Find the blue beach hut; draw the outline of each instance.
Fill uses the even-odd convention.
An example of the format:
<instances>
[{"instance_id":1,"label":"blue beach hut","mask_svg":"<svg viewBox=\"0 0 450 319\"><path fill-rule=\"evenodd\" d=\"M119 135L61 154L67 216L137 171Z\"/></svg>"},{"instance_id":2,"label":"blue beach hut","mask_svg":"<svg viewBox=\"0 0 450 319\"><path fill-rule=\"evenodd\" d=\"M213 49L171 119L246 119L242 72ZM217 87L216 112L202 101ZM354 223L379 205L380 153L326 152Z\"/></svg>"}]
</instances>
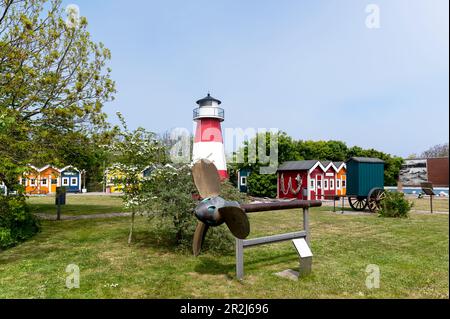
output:
<instances>
[{"instance_id":1,"label":"blue beach hut","mask_svg":"<svg viewBox=\"0 0 450 319\"><path fill-rule=\"evenodd\" d=\"M60 180L61 178L60 185L63 187L65 187L67 192L70 193L77 193L81 192L81 175L80 171L76 168L72 166L68 166L64 168L61 171Z\"/></svg>"}]
</instances>

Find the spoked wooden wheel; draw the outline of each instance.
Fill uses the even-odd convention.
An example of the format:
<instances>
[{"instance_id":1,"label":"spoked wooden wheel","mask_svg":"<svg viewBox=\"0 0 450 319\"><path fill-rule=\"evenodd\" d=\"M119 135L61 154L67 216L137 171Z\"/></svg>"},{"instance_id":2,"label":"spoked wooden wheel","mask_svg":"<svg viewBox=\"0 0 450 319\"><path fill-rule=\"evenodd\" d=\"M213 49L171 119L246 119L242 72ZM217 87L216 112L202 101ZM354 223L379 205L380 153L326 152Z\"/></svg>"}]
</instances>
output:
<instances>
[{"instance_id":1,"label":"spoked wooden wheel","mask_svg":"<svg viewBox=\"0 0 450 319\"><path fill-rule=\"evenodd\" d=\"M384 189L378 188L374 188L369 192L368 199L368 207L370 211L374 213L379 211L381 208L381 204L386 195Z\"/></svg>"},{"instance_id":2,"label":"spoked wooden wheel","mask_svg":"<svg viewBox=\"0 0 450 319\"><path fill-rule=\"evenodd\" d=\"M366 208L367 204L367 199L366 197L356 196L358 197L353 197L349 196L348 198L350 206L351 206L353 210L358 211L362 211Z\"/></svg>"}]
</instances>

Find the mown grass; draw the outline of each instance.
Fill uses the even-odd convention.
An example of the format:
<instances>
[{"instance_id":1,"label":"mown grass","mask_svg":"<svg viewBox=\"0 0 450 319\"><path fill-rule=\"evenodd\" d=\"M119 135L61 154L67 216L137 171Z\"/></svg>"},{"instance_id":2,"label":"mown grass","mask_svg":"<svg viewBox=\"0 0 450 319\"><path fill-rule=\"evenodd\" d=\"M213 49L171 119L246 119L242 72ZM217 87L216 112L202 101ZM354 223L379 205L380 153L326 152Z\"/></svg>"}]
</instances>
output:
<instances>
[{"instance_id":1,"label":"mown grass","mask_svg":"<svg viewBox=\"0 0 450 319\"><path fill-rule=\"evenodd\" d=\"M99 196L89 195L66 195L66 205L62 206L61 211L62 215L72 216L81 215L86 215L106 213L111 213L124 212L127 210L123 208L121 197L117 196L103 195ZM33 212L43 214L56 215L55 196L42 196L40 197L30 197L26 200L30 205Z\"/></svg>"},{"instance_id":2,"label":"mown grass","mask_svg":"<svg viewBox=\"0 0 450 319\"><path fill-rule=\"evenodd\" d=\"M410 196L406 196L407 199L414 204L412 211L430 212L430 197L419 198ZM433 199L433 212L449 212L449 198L435 197ZM333 210L333 202L329 201L327 204L322 207L322 210L329 210ZM347 197L344 203L344 211L353 211L349 205ZM336 211L341 211L342 200L338 200L340 201L336 201Z\"/></svg>"},{"instance_id":3,"label":"mown grass","mask_svg":"<svg viewBox=\"0 0 450 319\"><path fill-rule=\"evenodd\" d=\"M344 215L313 209L311 215L312 249L314 254L312 275L296 282L277 277L274 273L290 268L296 270L298 266L298 258L292 244L288 242L251 248L245 251L245 279L241 282L235 279L234 252L214 254L207 252L195 259L188 251L178 251L165 243L158 230L144 218L138 218L135 242L131 246L127 245L129 218L54 222L44 221L42 232L29 241L17 247L0 253L0 298L7 298L445 298L449 298L448 215L435 215L413 214L407 219L385 219L370 215ZM284 211L275 213L259 213L250 215L252 231L251 237L298 230L301 223L301 214L297 211ZM81 271L80 288L70 290L65 287L66 266L73 263L78 265ZM366 267L370 264L379 265L381 272L380 289L366 289Z\"/></svg>"},{"instance_id":4,"label":"mown grass","mask_svg":"<svg viewBox=\"0 0 450 319\"><path fill-rule=\"evenodd\" d=\"M430 211L430 199L428 196L424 196L426 197L420 199L416 198L409 198L407 199L411 200L414 204L413 210L426 211ZM438 212L449 212L449 198L445 198L435 197L433 199L433 211Z\"/></svg>"},{"instance_id":5,"label":"mown grass","mask_svg":"<svg viewBox=\"0 0 450 319\"><path fill-rule=\"evenodd\" d=\"M127 210L123 208L122 200L119 196L101 195L103 196L83 195L68 195L66 199L66 205L62 207L62 215L72 216L119 212L126 212ZM34 213L39 213L52 215L56 215L55 196L44 196L42 197L31 197L27 199ZM434 198L433 203L433 210L436 212L449 212L449 198ZM430 211L430 205L429 198L424 198L420 199L408 197L414 204L413 210L424 211ZM332 203L330 203L331 207L327 206L323 206L320 210L327 211L333 210ZM336 201L336 211L341 211L341 201ZM348 205L348 200L345 200L345 210L348 211L353 211Z\"/></svg>"}]
</instances>

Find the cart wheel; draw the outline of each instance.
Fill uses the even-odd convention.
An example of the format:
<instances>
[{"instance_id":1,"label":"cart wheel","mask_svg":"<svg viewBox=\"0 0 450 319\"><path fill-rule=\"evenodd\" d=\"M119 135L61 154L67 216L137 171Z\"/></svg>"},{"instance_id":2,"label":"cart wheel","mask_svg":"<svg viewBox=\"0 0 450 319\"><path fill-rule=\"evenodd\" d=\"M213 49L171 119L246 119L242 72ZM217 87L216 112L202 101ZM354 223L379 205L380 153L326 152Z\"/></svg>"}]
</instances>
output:
<instances>
[{"instance_id":1,"label":"cart wheel","mask_svg":"<svg viewBox=\"0 0 450 319\"><path fill-rule=\"evenodd\" d=\"M353 197L349 196L348 198L350 205L354 211L363 211L367 206L367 198L358 196L359 197Z\"/></svg>"},{"instance_id":2,"label":"cart wheel","mask_svg":"<svg viewBox=\"0 0 450 319\"><path fill-rule=\"evenodd\" d=\"M383 199L384 199L386 195L384 189L378 188L374 188L369 192L368 199L368 207L370 211L374 213L378 212L381 208L381 203Z\"/></svg>"}]
</instances>

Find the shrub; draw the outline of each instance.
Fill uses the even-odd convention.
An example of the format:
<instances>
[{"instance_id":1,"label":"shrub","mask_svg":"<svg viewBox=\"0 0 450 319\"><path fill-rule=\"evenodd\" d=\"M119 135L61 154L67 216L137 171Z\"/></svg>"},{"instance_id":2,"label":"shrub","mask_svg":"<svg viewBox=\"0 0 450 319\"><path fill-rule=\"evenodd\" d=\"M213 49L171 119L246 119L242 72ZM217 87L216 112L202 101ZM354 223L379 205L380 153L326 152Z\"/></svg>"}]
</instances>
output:
<instances>
[{"instance_id":1,"label":"shrub","mask_svg":"<svg viewBox=\"0 0 450 319\"><path fill-rule=\"evenodd\" d=\"M142 184L139 202L144 204L139 207L137 213L141 213L147 215L152 222L157 222L165 234L169 234L171 240L178 248L190 250L192 246L193 235L198 222L194 214L194 210L198 202L195 198L197 191L192 178L190 167L186 166L175 168L170 166L166 166L155 170ZM204 244L204 250L208 250L216 252L232 251L234 239L227 227L223 225L219 227L209 228ZM241 202L245 202L245 195L242 194L227 181L222 184L222 191L221 196L227 200L232 200Z\"/></svg>"},{"instance_id":2,"label":"shrub","mask_svg":"<svg viewBox=\"0 0 450 319\"><path fill-rule=\"evenodd\" d=\"M257 197L263 197L276 198L277 194L277 175L275 174L265 175L261 175L254 172L248 177L248 183L249 195Z\"/></svg>"},{"instance_id":3,"label":"shrub","mask_svg":"<svg viewBox=\"0 0 450 319\"><path fill-rule=\"evenodd\" d=\"M384 217L390 217L403 218L407 217L410 211L413 206L413 203L406 199L404 194L399 192L386 192L386 196L383 200L381 204L381 209L379 212L379 216Z\"/></svg>"},{"instance_id":4,"label":"shrub","mask_svg":"<svg viewBox=\"0 0 450 319\"><path fill-rule=\"evenodd\" d=\"M232 201L236 201L242 204L244 203L248 203L249 202L249 198L246 193L241 193L237 188L237 187L233 185L230 181L223 181L221 187L221 197L222 197L227 200Z\"/></svg>"},{"instance_id":5,"label":"shrub","mask_svg":"<svg viewBox=\"0 0 450 319\"><path fill-rule=\"evenodd\" d=\"M21 196L0 196L0 248L3 249L13 246L28 239L38 232L40 228L39 222L37 218L31 214L28 206L25 201L25 197Z\"/></svg>"}]
</instances>

